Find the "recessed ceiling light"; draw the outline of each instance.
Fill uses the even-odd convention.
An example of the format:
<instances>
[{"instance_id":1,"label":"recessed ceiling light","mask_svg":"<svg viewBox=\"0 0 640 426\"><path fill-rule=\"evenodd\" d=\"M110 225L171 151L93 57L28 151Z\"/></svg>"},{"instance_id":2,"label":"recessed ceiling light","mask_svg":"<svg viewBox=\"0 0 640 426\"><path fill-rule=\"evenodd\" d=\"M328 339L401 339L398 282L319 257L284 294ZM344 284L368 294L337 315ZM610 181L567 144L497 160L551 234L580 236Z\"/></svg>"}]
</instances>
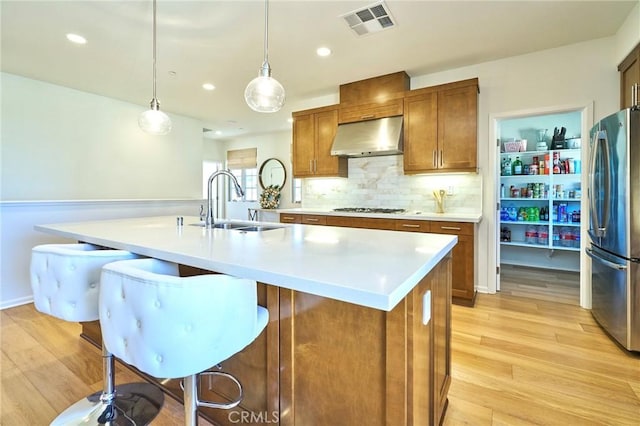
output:
<instances>
[{"instance_id":1,"label":"recessed ceiling light","mask_svg":"<svg viewBox=\"0 0 640 426\"><path fill-rule=\"evenodd\" d=\"M316 50L317 55L323 57L329 56L331 53L331 49L327 47L321 47Z\"/></svg>"},{"instance_id":2,"label":"recessed ceiling light","mask_svg":"<svg viewBox=\"0 0 640 426\"><path fill-rule=\"evenodd\" d=\"M205 83L201 86L206 90L211 91L215 89L215 86L213 84L209 83Z\"/></svg>"},{"instance_id":3,"label":"recessed ceiling light","mask_svg":"<svg viewBox=\"0 0 640 426\"><path fill-rule=\"evenodd\" d=\"M70 41L77 44L86 44L87 42L87 40L83 37L79 35L71 33L67 33L69 34L66 34L66 38Z\"/></svg>"}]
</instances>

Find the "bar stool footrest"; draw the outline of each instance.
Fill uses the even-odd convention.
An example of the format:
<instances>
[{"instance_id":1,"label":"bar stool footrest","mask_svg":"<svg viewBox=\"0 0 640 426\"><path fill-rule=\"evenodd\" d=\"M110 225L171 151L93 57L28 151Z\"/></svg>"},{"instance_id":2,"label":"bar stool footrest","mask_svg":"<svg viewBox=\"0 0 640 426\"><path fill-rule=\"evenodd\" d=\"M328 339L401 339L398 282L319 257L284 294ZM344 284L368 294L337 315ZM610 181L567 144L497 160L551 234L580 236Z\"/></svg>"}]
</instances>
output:
<instances>
[{"instance_id":1,"label":"bar stool footrest","mask_svg":"<svg viewBox=\"0 0 640 426\"><path fill-rule=\"evenodd\" d=\"M199 374L198 375L199 378L205 376L217 376L226 378L232 381L236 386L238 390L238 397L234 400L230 402L226 403L217 402L209 401L202 401L197 397L197 404L199 407L203 407L219 409L231 409L237 407L243 399L243 389L241 383L232 375L228 373L217 371L206 371Z\"/></svg>"}]
</instances>

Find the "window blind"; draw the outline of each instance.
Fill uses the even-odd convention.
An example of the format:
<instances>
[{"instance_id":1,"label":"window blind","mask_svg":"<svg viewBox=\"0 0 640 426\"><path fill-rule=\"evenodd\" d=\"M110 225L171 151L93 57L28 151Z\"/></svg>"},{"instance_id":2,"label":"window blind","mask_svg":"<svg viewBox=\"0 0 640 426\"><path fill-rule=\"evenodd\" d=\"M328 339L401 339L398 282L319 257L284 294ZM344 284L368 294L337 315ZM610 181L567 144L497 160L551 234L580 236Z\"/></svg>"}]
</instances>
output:
<instances>
[{"instance_id":1,"label":"window blind","mask_svg":"<svg viewBox=\"0 0 640 426\"><path fill-rule=\"evenodd\" d=\"M257 148L246 148L248 149L231 150L227 151L227 168L232 169L248 169L257 168Z\"/></svg>"}]
</instances>

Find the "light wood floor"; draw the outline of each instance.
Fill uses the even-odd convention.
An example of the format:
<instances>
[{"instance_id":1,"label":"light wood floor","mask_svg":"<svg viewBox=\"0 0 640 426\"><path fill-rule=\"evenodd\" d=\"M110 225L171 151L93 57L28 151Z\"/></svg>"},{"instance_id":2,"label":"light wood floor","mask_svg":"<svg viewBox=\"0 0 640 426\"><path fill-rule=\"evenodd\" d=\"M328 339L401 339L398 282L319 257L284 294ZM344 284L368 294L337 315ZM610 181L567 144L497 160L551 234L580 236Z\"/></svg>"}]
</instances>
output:
<instances>
[{"instance_id":1,"label":"light wood floor","mask_svg":"<svg viewBox=\"0 0 640 426\"><path fill-rule=\"evenodd\" d=\"M444 425L640 425L640 356L629 354L615 345L594 322L589 312L578 307L559 303L515 297L507 294L489 295L479 294L474 308L453 306L452 361L452 382L449 394L449 405ZM1 381L0 424L7 426L31 426L46 425L60 412L75 401L100 388L102 374L99 350L78 337L81 327L38 313L30 304L0 311L1 333ZM166 398L165 406L153 425L180 425L183 420L182 407L170 398ZM138 380L127 369L118 367L117 382L121 383Z\"/></svg>"},{"instance_id":2,"label":"light wood floor","mask_svg":"<svg viewBox=\"0 0 640 426\"><path fill-rule=\"evenodd\" d=\"M580 274L577 272L545 269L507 265L502 264L500 268L500 279L501 289L499 293L539 300L544 300L575 305L579 306L580 288Z\"/></svg>"}]
</instances>

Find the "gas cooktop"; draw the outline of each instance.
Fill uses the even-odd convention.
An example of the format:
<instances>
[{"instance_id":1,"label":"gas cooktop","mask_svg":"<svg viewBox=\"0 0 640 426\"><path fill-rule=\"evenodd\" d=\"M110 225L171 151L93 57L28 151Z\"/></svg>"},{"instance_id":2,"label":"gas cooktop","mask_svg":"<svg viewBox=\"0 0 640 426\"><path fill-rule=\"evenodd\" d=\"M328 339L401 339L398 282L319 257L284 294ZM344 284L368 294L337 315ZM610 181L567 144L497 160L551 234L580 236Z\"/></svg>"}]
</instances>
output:
<instances>
[{"instance_id":1,"label":"gas cooktop","mask_svg":"<svg viewBox=\"0 0 640 426\"><path fill-rule=\"evenodd\" d=\"M332 211L339 212L346 212L369 213L385 213L389 214L400 213L404 213L405 211L404 209L382 208L376 208L354 207L348 207L344 208L337 208Z\"/></svg>"}]
</instances>

